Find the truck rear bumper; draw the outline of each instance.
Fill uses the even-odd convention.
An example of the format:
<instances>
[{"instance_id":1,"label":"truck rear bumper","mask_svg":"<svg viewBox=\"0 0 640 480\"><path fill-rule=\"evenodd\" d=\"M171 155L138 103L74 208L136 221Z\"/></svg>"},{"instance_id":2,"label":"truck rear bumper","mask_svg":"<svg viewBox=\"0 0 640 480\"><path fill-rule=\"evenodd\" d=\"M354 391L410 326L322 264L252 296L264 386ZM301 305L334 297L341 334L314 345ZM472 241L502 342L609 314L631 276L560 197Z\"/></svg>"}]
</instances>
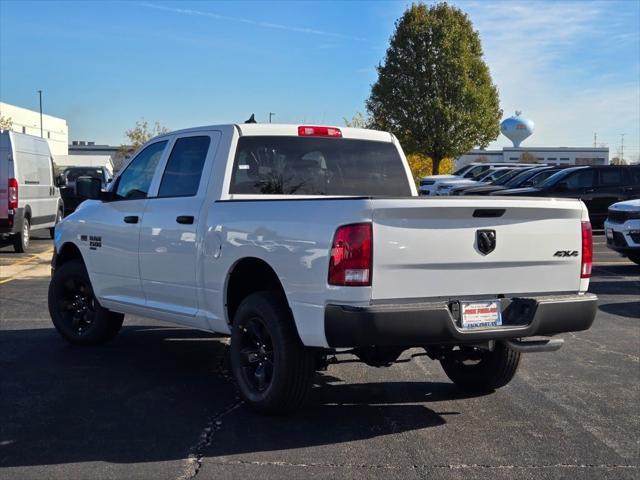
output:
<instances>
[{"instance_id":1,"label":"truck rear bumper","mask_svg":"<svg viewBox=\"0 0 640 480\"><path fill-rule=\"evenodd\" d=\"M597 309L597 297L592 294L584 294L501 299L503 326L467 331L461 329L459 319L452 314L451 302L440 302L372 305L365 307L358 307L329 304L325 310L325 333L329 347L396 346L410 347L439 344L460 344L538 336L548 336L560 333L585 330L593 324Z\"/></svg>"}]
</instances>

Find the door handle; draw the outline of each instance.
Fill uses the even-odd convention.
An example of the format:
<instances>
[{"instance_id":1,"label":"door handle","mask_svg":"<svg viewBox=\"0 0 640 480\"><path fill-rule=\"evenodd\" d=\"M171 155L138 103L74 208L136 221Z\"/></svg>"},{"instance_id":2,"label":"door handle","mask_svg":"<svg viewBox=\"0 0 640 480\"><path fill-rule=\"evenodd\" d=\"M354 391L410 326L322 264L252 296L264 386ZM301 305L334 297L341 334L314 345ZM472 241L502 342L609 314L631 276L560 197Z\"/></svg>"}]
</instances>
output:
<instances>
[{"instance_id":1,"label":"door handle","mask_svg":"<svg viewBox=\"0 0 640 480\"><path fill-rule=\"evenodd\" d=\"M595 189L591 188L587 188L585 191L585 193L594 193L595 191Z\"/></svg>"},{"instance_id":2,"label":"door handle","mask_svg":"<svg viewBox=\"0 0 640 480\"><path fill-rule=\"evenodd\" d=\"M183 216L179 216L176 218L176 222L180 224L193 224L194 222L194 216L190 216L182 215Z\"/></svg>"},{"instance_id":3,"label":"door handle","mask_svg":"<svg viewBox=\"0 0 640 480\"><path fill-rule=\"evenodd\" d=\"M125 223L134 224L138 223L139 217L137 216L126 216L125 215L124 220Z\"/></svg>"}]
</instances>

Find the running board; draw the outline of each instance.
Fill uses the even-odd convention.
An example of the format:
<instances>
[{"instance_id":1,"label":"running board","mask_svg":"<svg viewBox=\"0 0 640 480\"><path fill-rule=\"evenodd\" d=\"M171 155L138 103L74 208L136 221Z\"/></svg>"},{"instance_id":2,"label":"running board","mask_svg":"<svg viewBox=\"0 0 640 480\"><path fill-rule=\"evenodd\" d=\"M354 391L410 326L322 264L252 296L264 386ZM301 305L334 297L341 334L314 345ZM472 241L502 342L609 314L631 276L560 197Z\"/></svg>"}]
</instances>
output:
<instances>
[{"instance_id":1,"label":"running board","mask_svg":"<svg viewBox=\"0 0 640 480\"><path fill-rule=\"evenodd\" d=\"M558 351L564 344L564 339L546 339L544 340L531 340L527 341L515 340L506 340L505 342L509 347L511 349L517 352L524 353L543 352Z\"/></svg>"}]
</instances>

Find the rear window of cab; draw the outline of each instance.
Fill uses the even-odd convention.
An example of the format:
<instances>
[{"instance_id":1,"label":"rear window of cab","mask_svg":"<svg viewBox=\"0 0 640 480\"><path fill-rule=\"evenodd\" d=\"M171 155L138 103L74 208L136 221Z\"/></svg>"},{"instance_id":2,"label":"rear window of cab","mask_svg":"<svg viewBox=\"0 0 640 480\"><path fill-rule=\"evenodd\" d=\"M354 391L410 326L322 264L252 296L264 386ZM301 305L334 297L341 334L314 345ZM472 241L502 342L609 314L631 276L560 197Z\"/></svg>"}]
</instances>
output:
<instances>
[{"instance_id":1,"label":"rear window of cab","mask_svg":"<svg viewBox=\"0 0 640 480\"><path fill-rule=\"evenodd\" d=\"M410 184L401 158L395 145L389 142L339 138L272 136L246 136L239 139L234 162L230 190L231 194L259 194L363 196L411 196Z\"/></svg>"}]
</instances>

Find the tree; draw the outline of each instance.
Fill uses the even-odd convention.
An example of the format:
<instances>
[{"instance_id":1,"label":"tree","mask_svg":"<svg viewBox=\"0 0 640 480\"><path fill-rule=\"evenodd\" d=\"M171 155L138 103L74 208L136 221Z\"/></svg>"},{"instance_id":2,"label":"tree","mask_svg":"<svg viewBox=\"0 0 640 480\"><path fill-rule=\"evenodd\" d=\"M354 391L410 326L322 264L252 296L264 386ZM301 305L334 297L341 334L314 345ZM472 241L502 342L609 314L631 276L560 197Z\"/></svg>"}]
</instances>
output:
<instances>
[{"instance_id":1,"label":"tree","mask_svg":"<svg viewBox=\"0 0 640 480\"><path fill-rule=\"evenodd\" d=\"M526 151L520 155L519 160L520 163L537 163L537 159L535 155L530 152Z\"/></svg>"},{"instance_id":2,"label":"tree","mask_svg":"<svg viewBox=\"0 0 640 480\"><path fill-rule=\"evenodd\" d=\"M483 53L478 32L474 30L471 21L462 11L445 3L429 6L419 3L412 4L398 21L383 63L378 66L378 78L367 101L367 108L376 127L394 133L408 153L423 153L433 159L434 171L439 172L440 163L445 158L456 158L476 146L484 148L499 135L499 122L502 115L496 86L492 82L489 70L482 57Z\"/></svg>"},{"instance_id":3,"label":"tree","mask_svg":"<svg viewBox=\"0 0 640 480\"><path fill-rule=\"evenodd\" d=\"M118 155L114 162L114 170L118 172L125 160L138 150L142 145L155 136L169 132L170 130L163 126L158 122L156 121L150 129L148 121L143 118L140 120L136 121L135 127L125 132L125 134L129 140L129 145L121 145L118 151Z\"/></svg>"},{"instance_id":4,"label":"tree","mask_svg":"<svg viewBox=\"0 0 640 480\"><path fill-rule=\"evenodd\" d=\"M343 119L346 127L359 128L370 128L371 124L371 119L365 117L362 112L356 112L356 113L351 120L344 118Z\"/></svg>"},{"instance_id":5,"label":"tree","mask_svg":"<svg viewBox=\"0 0 640 480\"><path fill-rule=\"evenodd\" d=\"M430 175L434 172L432 159L423 154L417 153L407 154L407 160L415 182L418 186L421 178ZM454 171L454 161L451 159L445 159L441 164L441 169L443 173L450 173Z\"/></svg>"},{"instance_id":6,"label":"tree","mask_svg":"<svg viewBox=\"0 0 640 480\"><path fill-rule=\"evenodd\" d=\"M0 116L0 131L11 130L13 126L13 119L10 117Z\"/></svg>"}]
</instances>

